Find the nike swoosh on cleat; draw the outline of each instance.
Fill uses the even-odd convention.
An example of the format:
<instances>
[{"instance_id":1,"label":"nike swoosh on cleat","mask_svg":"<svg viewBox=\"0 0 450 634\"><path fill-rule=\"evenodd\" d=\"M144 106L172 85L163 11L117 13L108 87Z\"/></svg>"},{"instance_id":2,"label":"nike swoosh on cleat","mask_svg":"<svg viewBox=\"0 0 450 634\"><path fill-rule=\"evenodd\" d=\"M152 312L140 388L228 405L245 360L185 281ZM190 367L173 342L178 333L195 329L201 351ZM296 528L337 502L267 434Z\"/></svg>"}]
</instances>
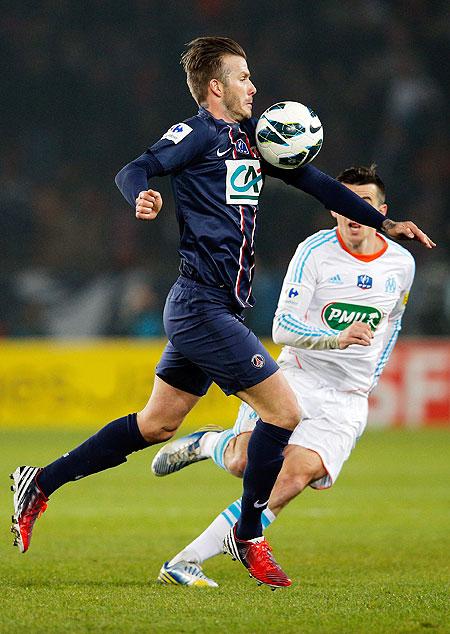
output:
<instances>
[{"instance_id":1,"label":"nike swoosh on cleat","mask_svg":"<svg viewBox=\"0 0 450 634\"><path fill-rule=\"evenodd\" d=\"M229 149L228 147L225 151L221 152L220 152L218 148L216 153L218 157L222 157L223 156L232 149L231 146Z\"/></svg>"},{"instance_id":2,"label":"nike swoosh on cleat","mask_svg":"<svg viewBox=\"0 0 450 634\"><path fill-rule=\"evenodd\" d=\"M311 124L310 127L310 131L313 135L314 134L319 131L322 127L322 125L317 126L319 127L313 127Z\"/></svg>"},{"instance_id":3,"label":"nike swoosh on cleat","mask_svg":"<svg viewBox=\"0 0 450 634\"><path fill-rule=\"evenodd\" d=\"M254 503L254 507L257 508L261 508L266 505L267 505L269 500L266 501L262 503L259 503L259 501L257 501Z\"/></svg>"}]
</instances>

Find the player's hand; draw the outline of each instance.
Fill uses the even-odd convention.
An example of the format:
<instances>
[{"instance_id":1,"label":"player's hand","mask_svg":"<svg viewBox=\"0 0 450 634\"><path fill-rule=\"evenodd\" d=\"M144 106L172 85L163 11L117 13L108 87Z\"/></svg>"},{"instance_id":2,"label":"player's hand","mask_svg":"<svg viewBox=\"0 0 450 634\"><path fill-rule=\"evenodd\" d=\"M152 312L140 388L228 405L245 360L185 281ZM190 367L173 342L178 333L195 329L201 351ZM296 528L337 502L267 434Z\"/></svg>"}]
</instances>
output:
<instances>
[{"instance_id":1,"label":"player's hand","mask_svg":"<svg viewBox=\"0 0 450 634\"><path fill-rule=\"evenodd\" d=\"M355 345L369 346L374 335L369 325L361 321L357 321L352 323L349 327L342 331L338 336L339 349L344 349L351 345L357 344Z\"/></svg>"},{"instance_id":2,"label":"player's hand","mask_svg":"<svg viewBox=\"0 0 450 634\"><path fill-rule=\"evenodd\" d=\"M160 193L150 189L145 191L141 191L136 199L136 218L143 220L152 220L156 218L162 206L162 198Z\"/></svg>"},{"instance_id":3,"label":"player's hand","mask_svg":"<svg viewBox=\"0 0 450 634\"><path fill-rule=\"evenodd\" d=\"M411 239L419 241L426 247L431 249L437 245L422 231L411 221L405 221L397 222L387 219L382 222L382 227L385 233L390 237L399 240L404 240Z\"/></svg>"}]
</instances>

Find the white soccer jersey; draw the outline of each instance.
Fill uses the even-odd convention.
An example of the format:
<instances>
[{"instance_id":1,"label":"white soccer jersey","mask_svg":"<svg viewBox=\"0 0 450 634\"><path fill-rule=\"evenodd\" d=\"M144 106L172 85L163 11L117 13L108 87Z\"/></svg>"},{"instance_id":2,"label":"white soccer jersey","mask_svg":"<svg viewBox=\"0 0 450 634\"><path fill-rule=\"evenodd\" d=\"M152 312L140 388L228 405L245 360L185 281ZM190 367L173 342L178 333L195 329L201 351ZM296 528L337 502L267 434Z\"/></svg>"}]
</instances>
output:
<instances>
[{"instance_id":1,"label":"white soccer jersey","mask_svg":"<svg viewBox=\"0 0 450 634\"><path fill-rule=\"evenodd\" d=\"M368 394L375 385L389 357L401 328L401 321L414 275L415 267L413 258L408 251L396 243L381 236L385 246L378 252L370 256L357 256L349 252L336 229L320 231L308 238L299 245L289 265L282 289L273 325L273 338L276 343L286 344L278 360L280 367L300 367L327 385L343 391L355 391ZM314 342L329 337L334 337L356 320L367 322L375 333L370 346L351 345L346 350L314 348Z\"/></svg>"}]
</instances>

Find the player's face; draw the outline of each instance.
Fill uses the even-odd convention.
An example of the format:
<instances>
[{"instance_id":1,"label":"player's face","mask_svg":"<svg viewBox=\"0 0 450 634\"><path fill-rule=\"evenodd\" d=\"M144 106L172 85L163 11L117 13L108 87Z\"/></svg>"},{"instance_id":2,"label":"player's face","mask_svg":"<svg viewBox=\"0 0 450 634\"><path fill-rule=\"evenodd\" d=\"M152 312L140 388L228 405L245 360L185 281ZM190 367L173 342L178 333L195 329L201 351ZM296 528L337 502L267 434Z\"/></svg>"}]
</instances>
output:
<instances>
[{"instance_id":1,"label":"player's face","mask_svg":"<svg viewBox=\"0 0 450 634\"><path fill-rule=\"evenodd\" d=\"M222 99L223 106L226 112L233 121L241 121L252 116L253 97L257 90L250 79L250 73L246 61L243 57L232 55L225 55L222 61L223 67L226 72L227 77L226 81L222 85L223 90Z\"/></svg>"},{"instance_id":2,"label":"player's face","mask_svg":"<svg viewBox=\"0 0 450 634\"><path fill-rule=\"evenodd\" d=\"M339 231L345 243L355 249L359 247L375 236L376 232L374 228L359 224L335 212L331 212L337 221ZM385 215L387 212L387 205L383 203L381 193L376 185L372 183L363 185L341 183L349 189L372 205L376 209Z\"/></svg>"}]
</instances>

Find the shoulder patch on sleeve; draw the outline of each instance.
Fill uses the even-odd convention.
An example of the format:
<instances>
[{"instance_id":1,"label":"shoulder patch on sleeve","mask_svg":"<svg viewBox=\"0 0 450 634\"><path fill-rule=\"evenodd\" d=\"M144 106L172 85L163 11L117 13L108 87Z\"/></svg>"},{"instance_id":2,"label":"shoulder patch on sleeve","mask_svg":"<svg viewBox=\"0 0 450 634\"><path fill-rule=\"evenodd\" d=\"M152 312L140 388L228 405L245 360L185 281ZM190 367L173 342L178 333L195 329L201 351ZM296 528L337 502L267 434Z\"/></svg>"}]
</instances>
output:
<instances>
[{"instance_id":1,"label":"shoulder patch on sleeve","mask_svg":"<svg viewBox=\"0 0 450 634\"><path fill-rule=\"evenodd\" d=\"M289 304L296 305L300 298L301 289L301 285L296 283L290 282L285 282L282 293L284 296L283 298L285 302Z\"/></svg>"},{"instance_id":2,"label":"shoulder patch on sleeve","mask_svg":"<svg viewBox=\"0 0 450 634\"><path fill-rule=\"evenodd\" d=\"M166 139L171 141L175 144L177 144L189 134L193 131L193 128L185 123L179 123L172 126L162 137L162 139Z\"/></svg>"}]
</instances>

